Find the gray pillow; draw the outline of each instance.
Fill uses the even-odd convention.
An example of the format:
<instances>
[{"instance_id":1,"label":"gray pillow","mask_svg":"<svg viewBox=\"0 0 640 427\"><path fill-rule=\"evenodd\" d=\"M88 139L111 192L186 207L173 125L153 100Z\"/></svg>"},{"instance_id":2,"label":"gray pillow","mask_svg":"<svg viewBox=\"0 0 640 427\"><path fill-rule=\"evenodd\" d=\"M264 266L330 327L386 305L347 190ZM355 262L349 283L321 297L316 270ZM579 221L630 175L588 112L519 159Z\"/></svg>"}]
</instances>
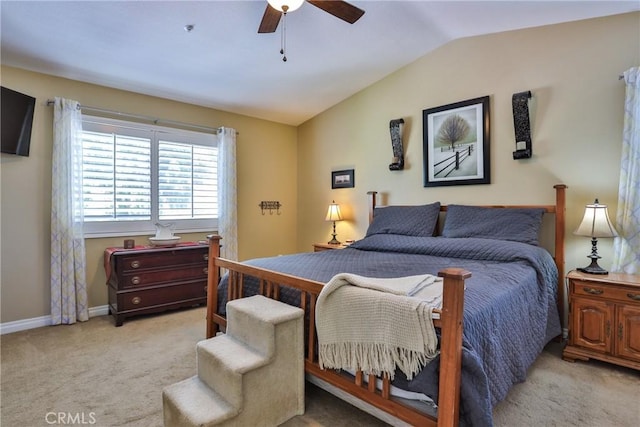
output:
<instances>
[{"instance_id":1,"label":"gray pillow","mask_svg":"<svg viewBox=\"0 0 640 427\"><path fill-rule=\"evenodd\" d=\"M514 241L535 245L538 245L538 236L542 221L544 209L540 208L491 208L461 205L448 205L442 236L451 238L472 237Z\"/></svg>"},{"instance_id":2,"label":"gray pillow","mask_svg":"<svg viewBox=\"0 0 640 427\"><path fill-rule=\"evenodd\" d=\"M375 209L373 220L367 231L367 236L378 234L393 234L413 236L428 237L433 237L440 210L440 203L436 202L431 204L416 206L392 206Z\"/></svg>"}]
</instances>

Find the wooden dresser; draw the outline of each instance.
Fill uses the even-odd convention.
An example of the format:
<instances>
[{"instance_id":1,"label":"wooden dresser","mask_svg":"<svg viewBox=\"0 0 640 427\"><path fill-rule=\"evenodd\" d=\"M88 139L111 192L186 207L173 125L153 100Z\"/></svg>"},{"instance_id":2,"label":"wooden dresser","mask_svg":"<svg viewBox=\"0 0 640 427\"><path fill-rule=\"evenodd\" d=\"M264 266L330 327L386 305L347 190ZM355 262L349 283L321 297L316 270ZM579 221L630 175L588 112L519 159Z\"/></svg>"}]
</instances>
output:
<instances>
[{"instance_id":1,"label":"wooden dresser","mask_svg":"<svg viewBox=\"0 0 640 427\"><path fill-rule=\"evenodd\" d=\"M593 275L572 271L567 276L569 284L569 341L563 352L563 358L570 361L596 359L640 370L640 276L627 274L613 273L606 275Z\"/></svg>"},{"instance_id":2,"label":"wooden dresser","mask_svg":"<svg viewBox=\"0 0 640 427\"><path fill-rule=\"evenodd\" d=\"M198 305L206 303L208 255L208 245L183 244L175 247L165 248L139 248L128 250L109 248L105 251L105 266L107 277L109 308L110 314L114 316L116 326L121 326L127 317Z\"/></svg>"}]
</instances>

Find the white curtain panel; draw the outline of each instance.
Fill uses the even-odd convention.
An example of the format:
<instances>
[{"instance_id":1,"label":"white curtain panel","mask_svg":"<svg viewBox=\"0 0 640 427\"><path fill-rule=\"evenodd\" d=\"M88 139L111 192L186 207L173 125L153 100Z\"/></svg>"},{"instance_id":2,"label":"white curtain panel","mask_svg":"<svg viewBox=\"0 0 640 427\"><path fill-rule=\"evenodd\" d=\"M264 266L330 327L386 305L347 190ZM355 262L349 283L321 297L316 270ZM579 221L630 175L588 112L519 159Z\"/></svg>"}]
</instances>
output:
<instances>
[{"instance_id":1,"label":"white curtain panel","mask_svg":"<svg viewBox=\"0 0 640 427\"><path fill-rule=\"evenodd\" d=\"M624 108L624 120L622 154L618 204L616 220L616 227L620 237L615 238L612 271L634 274L640 273L640 67L634 67L624 72L624 78L626 85L626 96Z\"/></svg>"},{"instance_id":2,"label":"white curtain panel","mask_svg":"<svg viewBox=\"0 0 640 427\"><path fill-rule=\"evenodd\" d=\"M237 237L237 188L236 165L236 133L235 129L221 127L217 133L218 141L218 206L219 210L218 227L218 232L222 238L221 256L228 259L234 260L238 260Z\"/></svg>"},{"instance_id":3,"label":"white curtain panel","mask_svg":"<svg viewBox=\"0 0 640 427\"><path fill-rule=\"evenodd\" d=\"M88 320L88 307L86 281L85 248L82 225L82 120L78 102L55 97L54 103L52 184L51 227L51 324L68 324Z\"/></svg>"}]
</instances>

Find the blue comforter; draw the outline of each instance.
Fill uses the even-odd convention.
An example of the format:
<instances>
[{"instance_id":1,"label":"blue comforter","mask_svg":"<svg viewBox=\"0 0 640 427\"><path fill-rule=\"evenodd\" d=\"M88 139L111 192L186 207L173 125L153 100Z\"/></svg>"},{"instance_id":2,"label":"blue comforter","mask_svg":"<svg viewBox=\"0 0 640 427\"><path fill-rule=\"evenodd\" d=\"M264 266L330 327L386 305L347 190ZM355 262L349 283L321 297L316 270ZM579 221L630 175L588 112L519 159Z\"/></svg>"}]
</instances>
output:
<instances>
[{"instance_id":1,"label":"blue comforter","mask_svg":"<svg viewBox=\"0 0 640 427\"><path fill-rule=\"evenodd\" d=\"M471 426L491 426L493 406L505 397L512 385L525 379L527 370L549 340L561 333L557 305L557 271L554 261L547 251L539 247L516 242L476 238L420 237L376 234L365 238L342 250L307 253L251 260L248 264L327 283L336 273L348 272L370 277L395 277L419 274L434 274L446 267L460 267L472 272L472 277L466 281L464 320L460 423ZM407 390L423 393L437 402L438 392L438 362L434 360L409 382L399 371L393 384ZM284 287L281 291L281 301L298 305L299 293ZM223 282L219 290L219 312L224 313L226 290ZM247 296L257 292L255 288L244 290Z\"/></svg>"}]
</instances>

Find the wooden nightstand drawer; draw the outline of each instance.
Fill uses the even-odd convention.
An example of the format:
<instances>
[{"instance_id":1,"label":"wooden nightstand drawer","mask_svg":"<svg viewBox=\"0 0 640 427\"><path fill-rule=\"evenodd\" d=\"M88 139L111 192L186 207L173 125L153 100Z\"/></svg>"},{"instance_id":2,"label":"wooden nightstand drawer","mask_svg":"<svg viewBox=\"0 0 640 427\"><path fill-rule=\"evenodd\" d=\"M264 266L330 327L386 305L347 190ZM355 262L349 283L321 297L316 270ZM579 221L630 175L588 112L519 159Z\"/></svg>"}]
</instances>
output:
<instances>
[{"instance_id":1,"label":"wooden nightstand drawer","mask_svg":"<svg viewBox=\"0 0 640 427\"><path fill-rule=\"evenodd\" d=\"M614 285L604 285L596 283L579 280L573 280L572 285L574 286L573 293L576 295L603 298L603 299L620 301L630 303L635 303L640 304L640 289L636 290L623 287L618 287Z\"/></svg>"},{"instance_id":2,"label":"wooden nightstand drawer","mask_svg":"<svg viewBox=\"0 0 640 427\"><path fill-rule=\"evenodd\" d=\"M315 243L313 244L314 252L326 251L325 250L343 249L345 246L341 244L337 244L319 243Z\"/></svg>"}]
</instances>

